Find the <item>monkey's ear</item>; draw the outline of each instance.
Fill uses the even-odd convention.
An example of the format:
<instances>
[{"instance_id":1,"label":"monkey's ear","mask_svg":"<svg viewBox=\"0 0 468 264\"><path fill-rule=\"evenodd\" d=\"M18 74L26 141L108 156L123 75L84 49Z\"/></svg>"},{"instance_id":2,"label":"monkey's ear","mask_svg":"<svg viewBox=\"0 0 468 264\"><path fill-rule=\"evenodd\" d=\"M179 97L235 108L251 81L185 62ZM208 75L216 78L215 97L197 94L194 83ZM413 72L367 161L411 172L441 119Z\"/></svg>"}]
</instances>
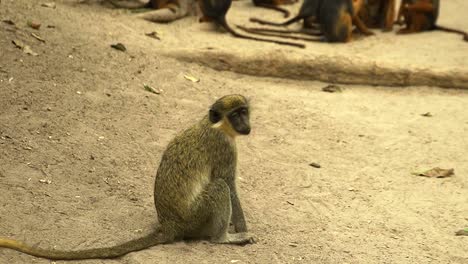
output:
<instances>
[{"instance_id":1,"label":"monkey's ear","mask_svg":"<svg viewBox=\"0 0 468 264\"><path fill-rule=\"evenodd\" d=\"M220 121L222 118L221 114L218 111L211 109L209 111L209 119L212 123L216 123Z\"/></svg>"}]
</instances>

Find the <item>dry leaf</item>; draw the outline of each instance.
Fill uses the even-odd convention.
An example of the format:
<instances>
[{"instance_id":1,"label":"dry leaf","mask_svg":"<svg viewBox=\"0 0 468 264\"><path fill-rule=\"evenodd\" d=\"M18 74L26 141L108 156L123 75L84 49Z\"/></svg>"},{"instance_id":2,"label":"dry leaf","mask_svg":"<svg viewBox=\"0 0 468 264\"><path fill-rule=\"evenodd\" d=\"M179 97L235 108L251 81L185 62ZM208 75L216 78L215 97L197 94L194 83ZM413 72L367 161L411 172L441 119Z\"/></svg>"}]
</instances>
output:
<instances>
[{"instance_id":1,"label":"dry leaf","mask_svg":"<svg viewBox=\"0 0 468 264\"><path fill-rule=\"evenodd\" d=\"M46 184L50 184L53 182L51 180L47 179L40 179L39 182L42 183Z\"/></svg>"},{"instance_id":2,"label":"dry leaf","mask_svg":"<svg viewBox=\"0 0 468 264\"><path fill-rule=\"evenodd\" d=\"M15 23L11 20L3 20L1 21L9 25L15 25Z\"/></svg>"},{"instance_id":3,"label":"dry leaf","mask_svg":"<svg viewBox=\"0 0 468 264\"><path fill-rule=\"evenodd\" d=\"M44 3L40 6L51 8L55 8L54 9L56 8L56 4L53 2L47 2L49 3Z\"/></svg>"},{"instance_id":4,"label":"dry leaf","mask_svg":"<svg viewBox=\"0 0 468 264\"><path fill-rule=\"evenodd\" d=\"M23 48L23 52L30 55L34 56L38 56L38 53L34 52L31 48L30 46L26 45Z\"/></svg>"},{"instance_id":5,"label":"dry leaf","mask_svg":"<svg viewBox=\"0 0 468 264\"><path fill-rule=\"evenodd\" d=\"M315 168L321 168L321 165L315 162L313 162L308 165Z\"/></svg>"},{"instance_id":6,"label":"dry leaf","mask_svg":"<svg viewBox=\"0 0 468 264\"><path fill-rule=\"evenodd\" d=\"M33 51L30 46L26 45L20 41L18 40L12 40L12 43L18 48L22 50L23 50L24 53L35 56L38 56L38 54Z\"/></svg>"},{"instance_id":7,"label":"dry leaf","mask_svg":"<svg viewBox=\"0 0 468 264\"><path fill-rule=\"evenodd\" d=\"M146 84L144 84L144 89L149 92L156 94L160 94L162 92L160 91L159 91L150 86Z\"/></svg>"},{"instance_id":8,"label":"dry leaf","mask_svg":"<svg viewBox=\"0 0 468 264\"><path fill-rule=\"evenodd\" d=\"M195 83L200 82L200 79L195 77L191 75L186 74L185 76L184 74L184 78L191 81Z\"/></svg>"},{"instance_id":9,"label":"dry leaf","mask_svg":"<svg viewBox=\"0 0 468 264\"><path fill-rule=\"evenodd\" d=\"M432 117L433 115L429 112L425 112L427 113L421 114L421 116L428 117Z\"/></svg>"},{"instance_id":10,"label":"dry leaf","mask_svg":"<svg viewBox=\"0 0 468 264\"><path fill-rule=\"evenodd\" d=\"M23 49L25 45L21 41L17 40L12 40L12 42L17 48L22 49Z\"/></svg>"},{"instance_id":11,"label":"dry leaf","mask_svg":"<svg viewBox=\"0 0 468 264\"><path fill-rule=\"evenodd\" d=\"M45 43L45 40L38 35L34 33L31 33L32 36L38 40Z\"/></svg>"},{"instance_id":12,"label":"dry leaf","mask_svg":"<svg viewBox=\"0 0 468 264\"><path fill-rule=\"evenodd\" d=\"M332 93L338 92L342 92L342 91L341 87L340 87L336 85L329 85L327 86L322 88L322 91Z\"/></svg>"},{"instance_id":13,"label":"dry leaf","mask_svg":"<svg viewBox=\"0 0 468 264\"><path fill-rule=\"evenodd\" d=\"M465 229L462 229L456 232L455 235L458 236L468 236L468 228L463 228Z\"/></svg>"},{"instance_id":14,"label":"dry leaf","mask_svg":"<svg viewBox=\"0 0 468 264\"><path fill-rule=\"evenodd\" d=\"M437 167L422 173L413 173L413 174L418 176L429 177L442 178L449 177L454 175L454 170L453 168L449 169L443 169L441 168Z\"/></svg>"},{"instance_id":15,"label":"dry leaf","mask_svg":"<svg viewBox=\"0 0 468 264\"><path fill-rule=\"evenodd\" d=\"M125 52L126 51L126 47L121 43L116 43L118 44L112 44L111 47L118 50Z\"/></svg>"},{"instance_id":16,"label":"dry leaf","mask_svg":"<svg viewBox=\"0 0 468 264\"><path fill-rule=\"evenodd\" d=\"M161 40L157 32L155 31L149 33L145 33L146 36L159 40Z\"/></svg>"}]
</instances>

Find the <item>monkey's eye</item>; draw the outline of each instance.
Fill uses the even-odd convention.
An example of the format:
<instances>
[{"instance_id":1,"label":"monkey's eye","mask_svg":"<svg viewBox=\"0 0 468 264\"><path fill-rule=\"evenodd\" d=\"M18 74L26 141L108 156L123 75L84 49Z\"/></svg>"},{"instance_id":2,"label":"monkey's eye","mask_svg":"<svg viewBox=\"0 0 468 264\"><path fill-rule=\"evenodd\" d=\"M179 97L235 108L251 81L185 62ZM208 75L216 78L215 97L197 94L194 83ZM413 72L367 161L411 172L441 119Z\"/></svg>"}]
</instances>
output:
<instances>
[{"instance_id":1,"label":"monkey's eye","mask_svg":"<svg viewBox=\"0 0 468 264\"><path fill-rule=\"evenodd\" d=\"M239 115L240 114L236 111L237 112L233 112L231 115L231 117L238 117Z\"/></svg>"},{"instance_id":2,"label":"monkey's eye","mask_svg":"<svg viewBox=\"0 0 468 264\"><path fill-rule=\"evenodd\" d=\"M244 109L241 109L240 113L241 111L241 114L247 115L245 114L248 114L248 110L246 108L242 108Z\"/></svg>"}]
</instances>

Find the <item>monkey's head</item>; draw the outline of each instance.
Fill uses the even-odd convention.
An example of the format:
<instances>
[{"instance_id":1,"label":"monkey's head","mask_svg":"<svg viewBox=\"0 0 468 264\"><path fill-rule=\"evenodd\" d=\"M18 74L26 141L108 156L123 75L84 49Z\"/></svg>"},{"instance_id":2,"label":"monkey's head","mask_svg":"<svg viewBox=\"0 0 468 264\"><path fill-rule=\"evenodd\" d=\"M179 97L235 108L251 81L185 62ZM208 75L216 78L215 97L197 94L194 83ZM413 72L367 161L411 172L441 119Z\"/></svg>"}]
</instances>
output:
<instances>
[{"instance_id":1,"label":"monkey's head","mask_svg":"<svg viewBox=\"0 0 468 264\"><path fill-rule=\"evenodd\" d=\"M239 135L248 135L251 131L249 120L249 107L247 99L241 95L227 95L217 100L211 107L209 111L209 119L213 126L213 127L221 130L227 134L232 137Z\"/></svg>"}]
</instances>

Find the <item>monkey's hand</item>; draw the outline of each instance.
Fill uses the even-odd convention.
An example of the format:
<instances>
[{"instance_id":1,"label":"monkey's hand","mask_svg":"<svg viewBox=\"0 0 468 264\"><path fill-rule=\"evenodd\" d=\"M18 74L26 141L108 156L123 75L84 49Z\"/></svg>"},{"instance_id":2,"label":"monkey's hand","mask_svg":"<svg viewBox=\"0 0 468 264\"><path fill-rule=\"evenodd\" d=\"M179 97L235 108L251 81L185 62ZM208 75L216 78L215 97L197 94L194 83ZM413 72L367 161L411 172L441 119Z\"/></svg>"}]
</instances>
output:
<instances>
[{"instance_id":1,"label":"monkey's hand","mask_svg":"<svg viewBox=\"0 0 468 264\"><path fill-rule=\"evenodd\" d=\"M404 23L403 19L400 18L393 23L400 26L404 25Z\"/></svg>"}]
</instances>

